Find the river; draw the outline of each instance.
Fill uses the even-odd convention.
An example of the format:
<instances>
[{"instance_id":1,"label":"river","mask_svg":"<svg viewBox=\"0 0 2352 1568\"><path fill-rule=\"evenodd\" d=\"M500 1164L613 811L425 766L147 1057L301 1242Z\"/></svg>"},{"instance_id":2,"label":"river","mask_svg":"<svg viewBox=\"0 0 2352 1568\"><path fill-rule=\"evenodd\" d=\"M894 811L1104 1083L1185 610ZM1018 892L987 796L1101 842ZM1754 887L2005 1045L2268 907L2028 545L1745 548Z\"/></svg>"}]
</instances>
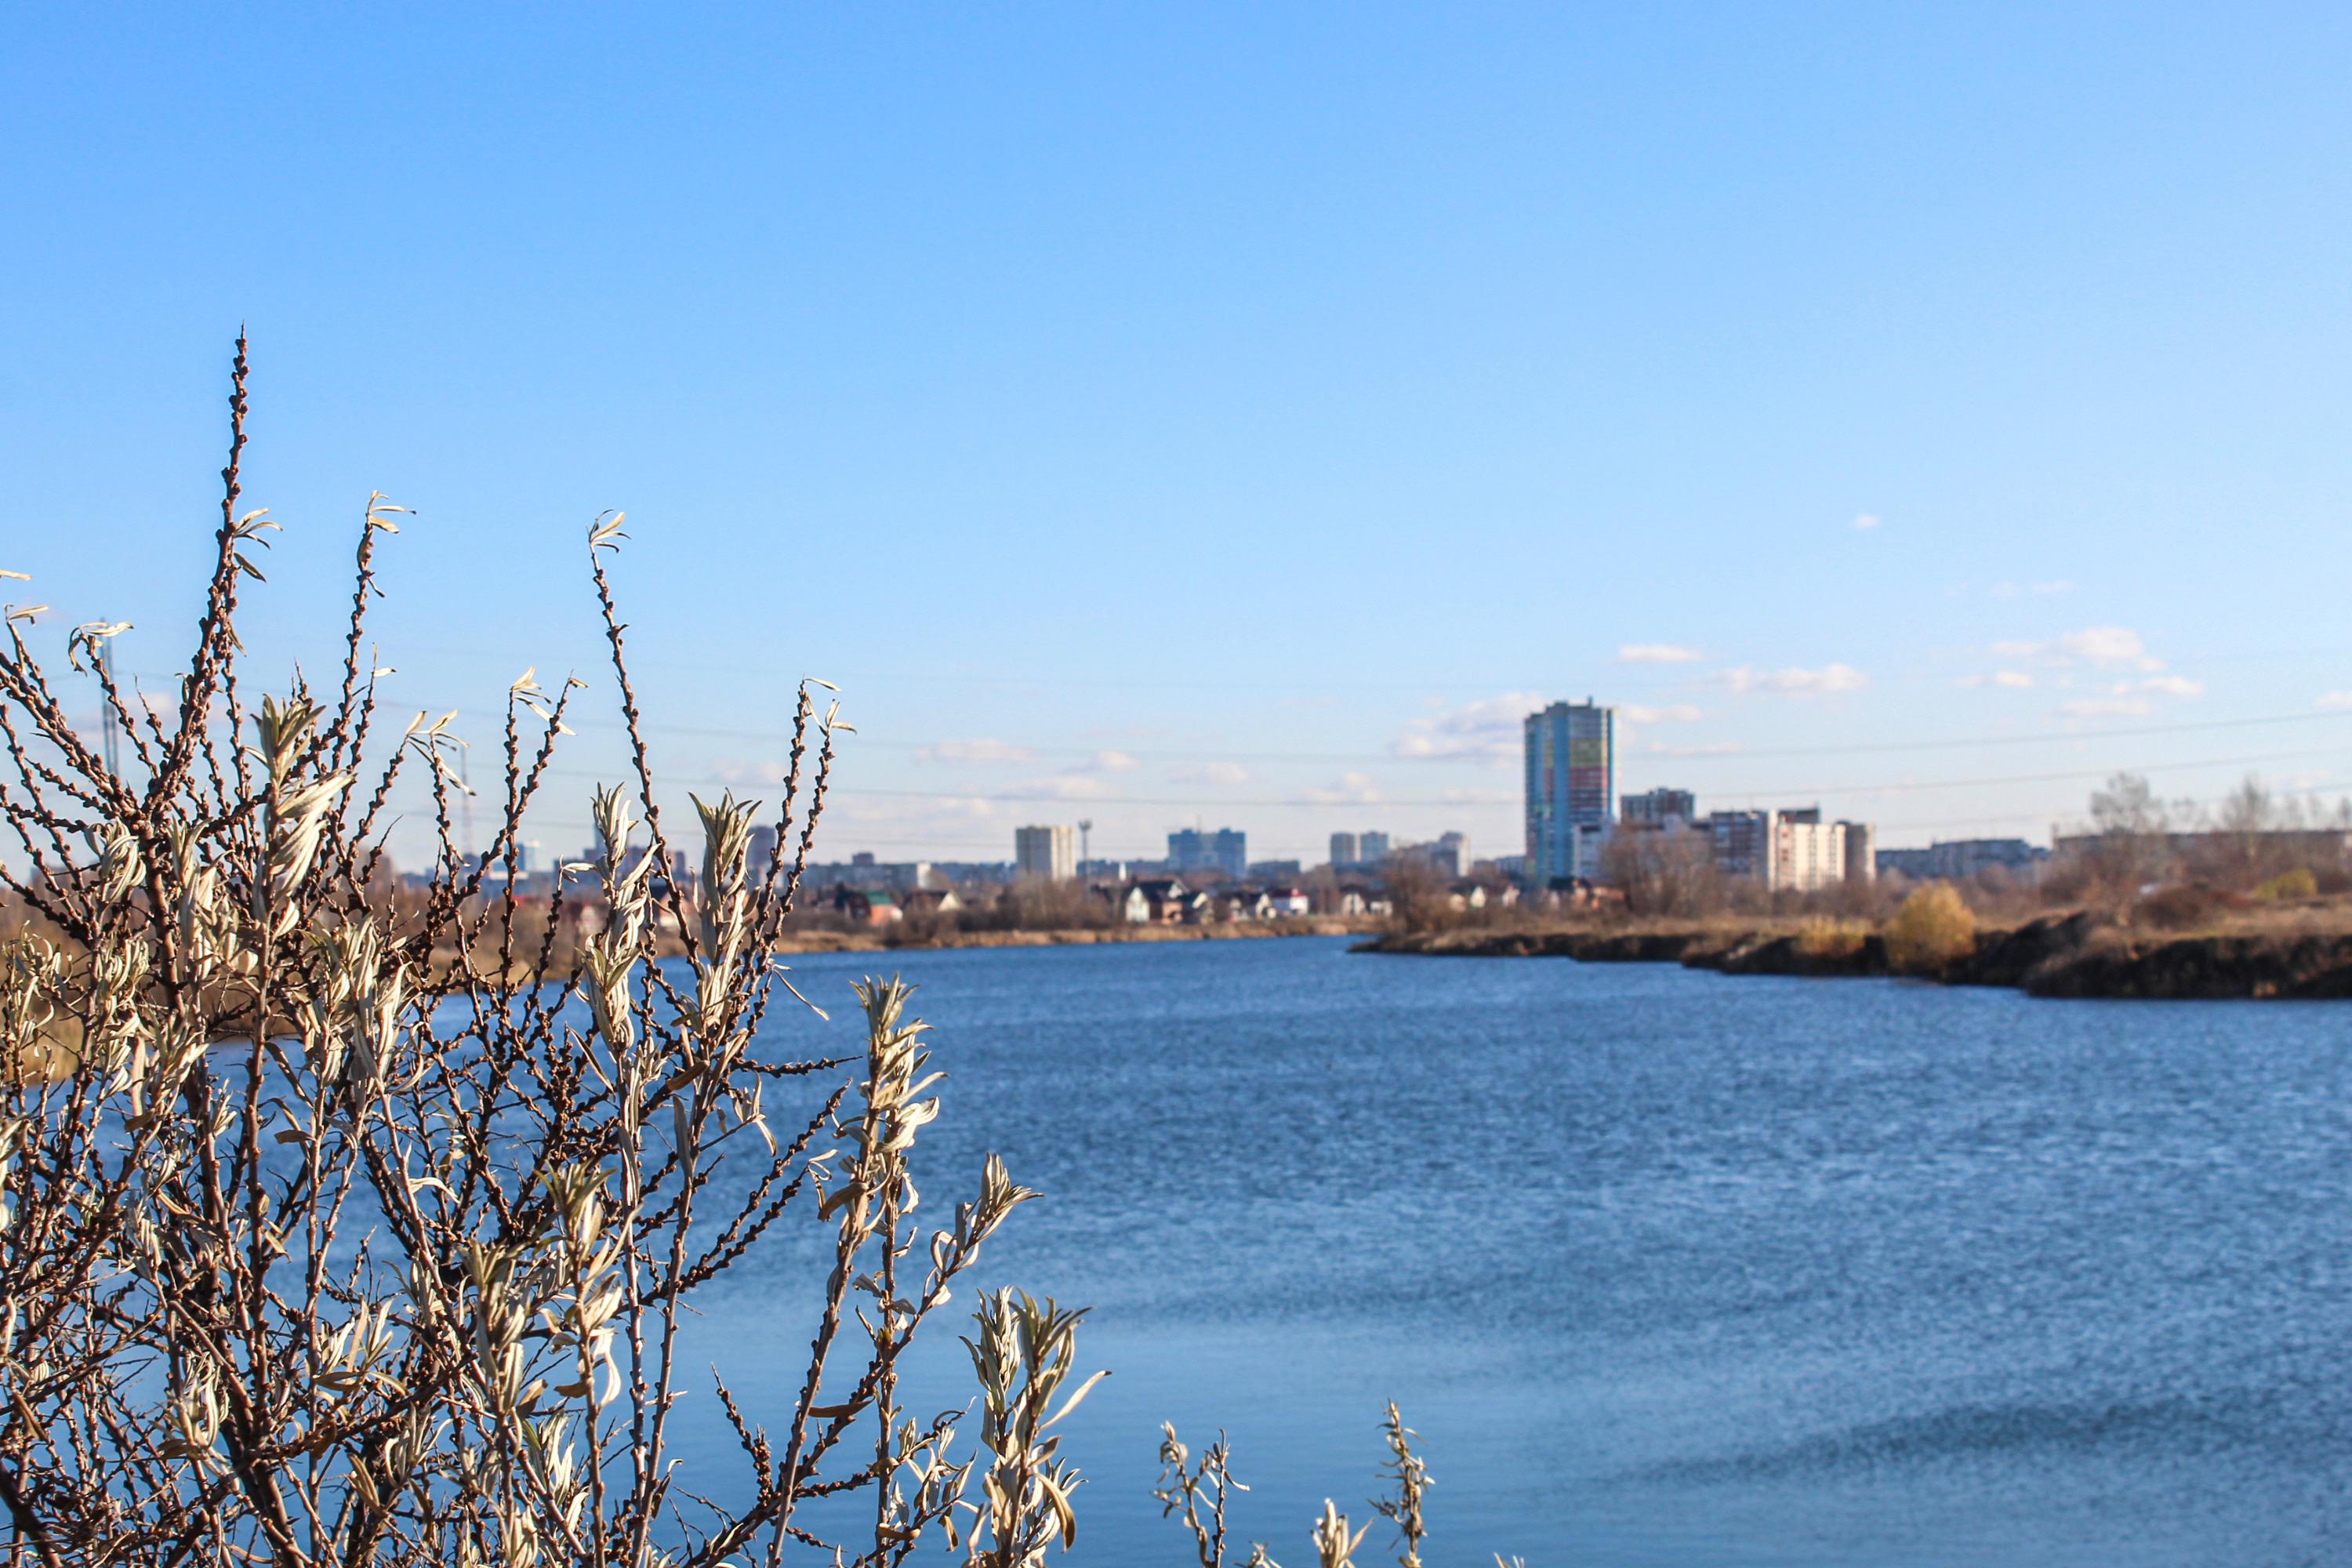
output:
<instances>
[{"instance_id":1,"label":"river","mask_svg":"<svg viewBox=\"0 0 2352 1568\"><path fill-rule=\"evenodd\" d=\"M1672 966L1350 956L1343 938L797 957L793 978L835 1016L772 1020L781 1048L854 1046L848 978L887 965L916 980L950 1080L920 1166L927 1205L944 1212L992 1148L1046 1199L1023 1208L986 1260L986 1276L1091 1307L1080 1359L1114 1373L1067 1424L1067 1451L1087 1474L1076 1564L1190 1563L1189 1547L1150 1496L1160 1420L1198 1443L1224 1427L1245 1483L1234 1524L1293 1568L1313 1562L1306 1525L1327 1494L1362 1521L1375 1485L1381 1402L1400 1401L1433 1466L1431 1563L1486 1564L1496 1551L1548 1564L2276 1564L2352 1561L2352 1015L2341 1004L2084 1003L1887 982L1730 978ZM796 1384L816 1258L805 1223L712 1294L695 1346L729 1367L751 1406L780 1413ZM923 1361L916 1404L961 1403L951 1338ZM1359 1561L1393 1561L1377 1521Z\"/></svg>"}]
</instances>

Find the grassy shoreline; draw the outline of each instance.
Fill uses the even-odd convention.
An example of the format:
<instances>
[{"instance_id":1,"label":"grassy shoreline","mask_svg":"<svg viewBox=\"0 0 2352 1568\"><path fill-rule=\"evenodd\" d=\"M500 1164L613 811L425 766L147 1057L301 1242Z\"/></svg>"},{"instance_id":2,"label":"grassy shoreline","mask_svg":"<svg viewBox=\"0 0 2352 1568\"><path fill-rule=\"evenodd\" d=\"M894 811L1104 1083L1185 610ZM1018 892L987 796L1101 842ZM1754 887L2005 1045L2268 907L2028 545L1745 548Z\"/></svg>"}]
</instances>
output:
<instances>
[{"instance_id":1,"label":"grassy shoreline","mask_svg":"<svg viewBox=\"0 0 2352 1568\"><path fill-rule=\"evenodd\" d=\"M2279 929L2167 932L2116 927L2084 911L2057 913L1976 934L1972 950L1942 968L1913 977L1944 984L2014 987L2037 996L2122 999L2352 999L2352 927L2285 926ZM1657 924L1640 929L1578 927L1387 934L1357 945L1356 952L1455 957L1560 957L1584 962L1667 962L1729 974L1773 974L1826 978L1885 977L1903 973L1889 962L1884 940L1874 933L1828 945L1789 925Z\"/></svg>"}]
</instances>

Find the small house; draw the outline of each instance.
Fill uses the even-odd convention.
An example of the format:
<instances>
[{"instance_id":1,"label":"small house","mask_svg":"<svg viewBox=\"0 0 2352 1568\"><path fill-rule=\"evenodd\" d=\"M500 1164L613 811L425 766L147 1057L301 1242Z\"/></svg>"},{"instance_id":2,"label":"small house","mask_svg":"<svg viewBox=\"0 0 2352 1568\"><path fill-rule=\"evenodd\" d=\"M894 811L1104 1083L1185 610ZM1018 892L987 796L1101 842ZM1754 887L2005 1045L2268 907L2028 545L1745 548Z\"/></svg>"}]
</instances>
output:
<instances>
[{"instance_id":1,"label":"small house","mask_svg":"<svg viewBox=\"0 0 2352 1568\"><path fill-rule=\"evenodd\" d=\"M905 911L893 893L884 889L858 889L844 885L835 886L827 900L833 911L851 923L877 927L890 925L903 920Z\"/></svg>"}]
</instances>

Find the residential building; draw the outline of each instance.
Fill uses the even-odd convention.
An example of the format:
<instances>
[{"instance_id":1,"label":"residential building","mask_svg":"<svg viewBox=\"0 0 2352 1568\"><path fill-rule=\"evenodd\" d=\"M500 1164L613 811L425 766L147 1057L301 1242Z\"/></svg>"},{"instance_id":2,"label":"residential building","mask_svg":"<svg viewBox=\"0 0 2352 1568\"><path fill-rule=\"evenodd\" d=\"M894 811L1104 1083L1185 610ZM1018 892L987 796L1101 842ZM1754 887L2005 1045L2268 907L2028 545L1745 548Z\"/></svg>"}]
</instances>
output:
<instances>
[{"instance_id":1,"label":"residential building","mask_svg":"<svg viewBox=\"0 0 2352 1568\"><path fill-rule=\"evenodd\" d=\"M1695 794L1689 791L1661 787L1640 794L1631 794L1621 796L1619 820L1626 825L1662 828L1675 821L1688 826L1698 821Z\"/></svg>"},{"instance_id":2,"label":"residential building","mask_svg":"<svg viewBox=\"0 0 2352 1568\"><path fill-rule=\"evenodd\" d=\"M1213 833L1196 829L1184 829L1168 834L1168 855L1171 868L1179 874L1194 871L1213 871L1236 881L1247 874L1246 834L1225 827Z\"/></svg>"},{"instance_id":3,"label":"residential building","mask_svg":"<svg viewBox=\"0 0 2352 1568\"><path fill-rule=\"evenodd\" d=\"M1358 836L1361 859L1357 863L1375 866L1386 859L1391 852L1391 836L1385 832L1365 832Z\"/></svg>"},{"instance_id":4,"label":"residential building","mask_svg":"<svg viewBox=\"0 0 2352 1568\"><path fill-rule=\"evenodd\" d=\"M1854 885L1867 885L1874 882L1876 875L1875 830L1873 824L1848 822L1843 825L1845 828L1843 882Z\"/></svg>"},{"instance_id":5,"label":"residential building","mask_svg":"<svg viewBox=\"0 0 2352 1568\"><path fill-rule=\"evenodd\" d=\"M1152 923L1155 918L1153 901L1139 883L1122 886L1099 885L1093 889L1094 893L1109 906L1116 919L1124 923L1141 925Z\"/></svg>"},{"instance_id":6,"label":"residential building","mask_svg":"<svg viewBox=\"0 0 2352 1568\"><path fill-rule=\"evenodd\" d=\"M1261 921L1271 918L1274 911L1272 902L1265 891L1256 887L1244 886L1225 889L1216 901L1223 919L1229 921Z\"/></svg>"},{"instance_id":7,"label":"residential building","mask_svg":"<svg viewBox=\"0 0 2352 1568\"><path fill-rule=\"evenodd\" d=\"M963 901L951 888L936 889L914 889L897 894L898 904L906 914L935 913L942 915L953 913L964 908Z\"/></svg>"},{"instance_id":8,"label":"residential building","mask_svg":"<svg viewBox=\"0 0 2352 1568\"><path fill-rule=\"evenodd\" d=\"M1451 880L1467 875L1470 864L1466 837L1457 832L1449 832L1430 842L1407 844L1395 850L1396 858L1423 866Z\"/></svg>"},{"instance_id":9,"label":"residential building","mask_svg":"<svg viewBox=\"0 0 2352 1568\"><path fill-rule=\"evenodd\" d=\"M950 862L919 863L935 880L926 880L925 886L992 886L1007 884L1015 879L1015 867L1011 861L999 862Z\"/></svg>"},{"instance_id":10,"label":"residential building","mask_svg":"<svg viewBox=\"0 0 2352 1568\"><path fill-rule=\"evenodd\" d=\"M1706 819L1717 870L1726 877L1758 881L1769 891L1813 892L1850 881L1872 881L1876 869L1870 847L1874 842L1874 827L1866 824L1822 821L1819 806L1782 810L1768 809L1717 812Z\"/></svg>"},{"instance_id":11,"label":"residential building","mask_svg":"<svg viewBox=\"0 0 2352 1568\"><path fill-rule=\"evenodd\" d=\"M1785 822L1778 848L1776 887L1801 892L1813 891L1842 884L1846 876L1846 824L1790 819Z\"/></svg>"},{"instance_id":12,"label":"residential building","mask_svg":"<svg viewBox=\"0 0 2352 1568\"><path fill-rule=\"evenodd\" d=\"M1022 880L1062 881L1075 879L1076 872L1076 831L1069 825L1020 826L1015 829L1015 875Z\"/></svg>"},{"instance_id":13,"label":"residential building","mask_svg":"<svg viewBox=\"0 0 2352 1568\"><path fill-rule=\"evenodd\" d=\"M1913 880L1970 880L1988 869L1997 868L2019 882L2036 883L2052 853L2020 838L1988 838L1935 842L1924 848L1879 850L1874 857L1875 868L1880 874L1897 874Z\"/></svg>"},{"instance_id":14,"label":"residential building","mask_svg":"<svg viewBox=\"0 0 2352 1568\"><path fill-rule=\"evenodd\" d=\"M860 853L845 863L814 863L806 868L803 879L805 884L821 889L837 885L902 891L922 889L937 889L947 885L950 879L930 862L879 862L871 853Z\"/></svg>"},{"instance_id":15,"label":"residential building","mask_svg":"<svg viewBox=\"0 0 2352 1568\"><path fill-rule=\"evenodd\" d=\"M835 912L853 922L879 927L895 923L902 920L905 912L891 891L880 889L865 889L841 885L834 888L828 901Z\"/></svg>"},{"instance_id":16,"label":"residential building","mask_svg":"<svg viewBox=\"0 0 2352 1568\"><path fill-rule=\"evenodd\" d=\"M1362 858L1359 836L1351 832L1334 832L1329 838L1329 864L1335 867L1351 866L1360 863Z\"/></svg>"},{"instance_id":17,"label":"residential building","mask_svg":"<svg viewBox=\"0 0 2352 1568\"><path fill-rule=\"evenodd\" d=\"M1442 869L1450 868L1450 874L1457 878L1467 876L1474 865L1467 837L1457 831L1449 831L1440 835L1435 842L1438 864Z\"/></svg>"},{"instance_id":18,"label":"residential building","mask_svg":"<svg viewBox=\"0 0 2352 1568\"><path fill-rule=\"evenodd\" d=\"M1295 880L1303 875L1304 868L1298 859L1255 861L1249 863L1246 874L1252 880L1268 883L1278 883Z\"/></svg>"},{"instance_id":19,"label":"residential building","mask_svg":"<svg viewBox=\"0 0 2352 1568\"><path fill-rule=\"evenodd\" d=\"M1136 890L1143 895L1148 908L1150 923L1171 924L1181 923L1192 914L1198 895L1192 892L1179 878L1148 879L1136 884Z\"/></svg>"},{"instance_id":20,"label":"residential building","mask_svg":"<svg viewBox=\"0 0 2352 1568\"><path fill-rule=\"evenodd\" d=\"M1536 883L1544 885L1594 874L1600 837L1611 824L1614 781L1614 710L1588 700L1580 704L1557 702L1525 720L1525 845ZM1579 856L1589 847L1595 858L1589 864L1580 863ZM1579 828L1601 830L1587 837Z\"/></svg>"},{"instance_id":21,"label":"residential building","mask_svg":"<svg viewBox=\"0 0 2352 1568\"><path fill-rule=\"evenodd\" d=\"M1568 832L1570 880L1581 883L1595 882L1601 875L1602 854L1611 837L1616 830L1615 824L1604 823L1574 825ZM1558 886L1557 879L1529 879L1529 886Z\"/></svg>"},{"instance_id":22,"label":"residential building","mask_svg":"<svg viewBox=\"0 0 2352 1568\"><path fill-rule=\"evenodd\" d=\"M1312 912L1310 897L1302 887L1286 886L1270 889L1267 895L1273 915L1277 918L1306 916Z\"/></svg>"}]
</instances>

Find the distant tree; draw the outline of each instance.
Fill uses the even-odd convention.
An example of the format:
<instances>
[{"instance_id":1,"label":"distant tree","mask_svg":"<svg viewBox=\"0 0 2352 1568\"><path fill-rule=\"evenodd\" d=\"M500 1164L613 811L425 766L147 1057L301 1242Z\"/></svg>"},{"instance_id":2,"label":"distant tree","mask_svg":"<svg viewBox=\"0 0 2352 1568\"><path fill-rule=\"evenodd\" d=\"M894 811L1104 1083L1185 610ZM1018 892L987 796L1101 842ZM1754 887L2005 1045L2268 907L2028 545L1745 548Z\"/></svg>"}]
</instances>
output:
<instances>
[{"instance_id":1,"label":"distant tree","mask_svg":"<svg viewBox=\"0 0 2352 1568\"><path fill-rule=\"evenodd\" d=\"M2080 868L2081 895L2090 901L2106 903L2119 910L2128 907L2143 889L2164 880L2171 869L2170 835L2175 829L2176 811L2156 797L2145 776L2126 772L2115 774L2089 799L2093 837Z\"/></svg>"},{"instance_id":2,"label":"distant tree","mask_svg":"<svg viewBox=\"0 0 2352 1568\"><path fill-rule=\"evenodd\" d=\"M1661 829L1622 829L1610 837L1602 851L1601 879L1623 891L1629 914L1649 917L1694 917L1718 911L1725 904L1724 880L1716 868L1708 836L1676 825Z\"/></svg>"},{"instance_id":3,"label":"distant tree","mask_svg":"<svg viewBox=\"0 0 2352 1568\"><path fill-rule=\"evenodd\" d=\"M1414 933L1444 929L1456 923L1457 912L1452 907L1449 883L1423 856L1392 855L1382 864L1382 879L1391 905L1391 921L1399 931Z\"/></svg>"},{"instance_id":4,"label":"distant tree","mask_svg":"<svg viewBox=\"0 0 2352 1568\"><path fill-rule=\"evenodd\" d=\"M1976 925L1974 916L1956 889L1942 882L1921 887L1910 894L1883 931L1890 964L1901 973L1931 976L1943 974L1952 963L1974 952Z\"/></svg>"}]
</instances>

